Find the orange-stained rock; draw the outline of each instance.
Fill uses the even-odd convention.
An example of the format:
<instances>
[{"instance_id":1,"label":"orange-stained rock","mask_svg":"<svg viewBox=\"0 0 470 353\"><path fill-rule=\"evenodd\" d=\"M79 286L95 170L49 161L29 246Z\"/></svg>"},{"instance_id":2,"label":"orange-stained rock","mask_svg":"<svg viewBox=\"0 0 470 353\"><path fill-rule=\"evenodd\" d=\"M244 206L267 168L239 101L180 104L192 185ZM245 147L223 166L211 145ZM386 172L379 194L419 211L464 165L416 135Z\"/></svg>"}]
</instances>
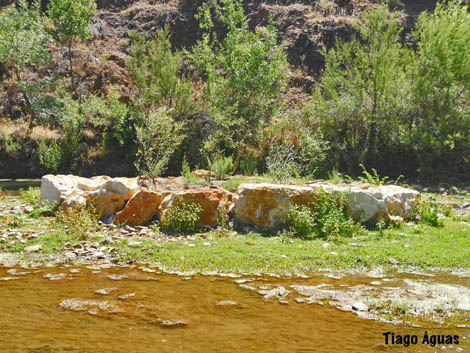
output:
<instances>
[{"instance_id":1,"label":"orange-stained rock","mask_svg":"<svg viewBox=\"0 0 470 353\"><path fill-rule=\"evenodd\" d=\"M344 184L334 184L323 182L314 182L305 187L290 185L264 184L241 184L237 192L239 197L234 210L234 224L239 225L253 225L263 230L274 230L283 226L287 221L287 215L294 204L314 204L318 192L320 188L327 192L347 192L351 216L357 221L362 223L373 224L382 219L389 223L396 219L407 219L411 217L415 202L419 195L417 191L394 185L374 185L362 183Z\"/></svg>"},{"instance_id":2,"label":"orange-stained rock","mask_svg":"<svg viewBox=\"0 0 470 353\"><path fill-rule=\"evenodd\" d=\"M190 189L173 193L169 195L163 200L161 208L162 209L161 216L163 217L169 208L170 208L178 202L189 203L197 203L202 207L203 211L201 218L201 225L214 227L219 224L221 220L221 217L225 217L232 203L232 194L222 189L202 188L200 189Z\"/></svg>"},{"instance_id":3,"label":"orange-stained rock","mask_svg":"<svg viewBox=\"0 0 470 353\"><path fill-rule=\"evenodd\" d=\"M139 189L136 178L114 178L107 181L100 187L96 190L92 191L87 194L87 201L92 202L98 212L99 212L104 216L109 216L123 209L125 202L131 198Z\"/></svg>"},{"instance_id":4,"label":"orange-stained rock","mask_svg":"<svg viewBox=\"0 0 470 353\"><path fill-rule=\"evenodd\" d=\"M113 220L113 223L118 224L124 223L131 226L142 225L151 220L158 212L163 199L170 193L168 192L158 192L146 190L140 190L128 201L125 207L122 211L118 212Z\"/></svg>"},{"instance_id":5,"label":"orange-stained rock","mask_svg":"<svg viewBox=\"0 0 470 353\"><path fill-rule=\"evenodd\" d=\"M261 184L241 184L237 190L238 198L234 211L235 220L237 224L243 224L254 225L263 230L270 230L277 229L283 226L287 220L287 215L292 207L296 204L308 204L314 202L316 193L312 188L292 185L283 185L263 183Z\"/></svg>"}]
</instances>

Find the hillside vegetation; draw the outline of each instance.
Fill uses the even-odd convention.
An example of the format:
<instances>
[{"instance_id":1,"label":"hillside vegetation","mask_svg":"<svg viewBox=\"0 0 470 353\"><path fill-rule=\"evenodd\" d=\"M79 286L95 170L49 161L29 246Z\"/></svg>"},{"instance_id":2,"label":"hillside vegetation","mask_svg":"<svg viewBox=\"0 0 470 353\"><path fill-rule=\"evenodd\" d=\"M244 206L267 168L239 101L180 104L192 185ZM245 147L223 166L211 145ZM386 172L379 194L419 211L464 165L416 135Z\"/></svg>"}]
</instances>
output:
<instances>
[{"instance_id":1,"label":"hillside vegetation","mask_svg":"<svg viewBox=\"0 0 470 353\"><path fill-rule=\"evenodd\" d=\"M451 177L467 181L470 168L470 17L467 6L454 0L443 3L421 2L339 0L299 1L254 1L250 3L239 0L195 1L136 1L52 0L9 3L1 2L0 19L0 178L41 176L45 173L72 173L84 175L145 175L150 176L190 174L196 168L212 169L219 175L234 173L249 175L269 173L283 179L292 177L315 178L341 174L358 175L362 170L375 168L381 175L419 177L437 181Z\"/></svg>"}]
</instances>

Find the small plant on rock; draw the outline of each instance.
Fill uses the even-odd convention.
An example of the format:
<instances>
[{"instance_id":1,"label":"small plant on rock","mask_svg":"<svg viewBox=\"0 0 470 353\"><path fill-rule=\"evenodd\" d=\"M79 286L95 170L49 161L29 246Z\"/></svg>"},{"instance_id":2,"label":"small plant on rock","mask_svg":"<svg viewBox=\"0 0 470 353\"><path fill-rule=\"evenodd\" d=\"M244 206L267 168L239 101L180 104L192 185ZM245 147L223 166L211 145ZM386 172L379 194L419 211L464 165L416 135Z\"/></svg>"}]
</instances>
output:
<instances>
[{"instance_id":1,"label":"small plant on rock","mask_svg":"<svg viewBox=\"0 0 470 353\"><path fill-rule=\"evenodd\" d=\"M83 240L88 237L88 231L98 227L98 222L101 217L101 215L91 203L90 205L64 208L61 208L57 214L56 224L59 228L63 228L65 232L79 239Z\"/></svg>"},{"instance_id":2,"label":"small plant on rock","mask_svg":"<svg viewBox=\"0 0 470 353\"><path fill-rule=\"evenodd\" d=\"M203 213L203 209L199 204L195 203L191 203L177 202L166 211L163 215L161 221L162 229L173 232L181 232L188 233L195 232L201 228L201 217Z\"/></svg>"}]
</instances>

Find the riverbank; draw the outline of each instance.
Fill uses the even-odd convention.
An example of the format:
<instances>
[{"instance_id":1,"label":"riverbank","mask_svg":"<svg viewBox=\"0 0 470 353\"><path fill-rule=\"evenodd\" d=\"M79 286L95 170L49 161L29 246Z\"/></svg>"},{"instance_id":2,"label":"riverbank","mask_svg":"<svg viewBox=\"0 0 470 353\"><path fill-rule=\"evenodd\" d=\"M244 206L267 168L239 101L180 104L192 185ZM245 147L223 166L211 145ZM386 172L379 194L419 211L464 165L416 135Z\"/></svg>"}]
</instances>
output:
<instances>
[{"instance_id":1,"label":"riverbank","mask_svg":"<svg viewBox=\"0 0 470 353\"><path fill-rule=\"evenodd\" d=\"M324 269L343 270L360 270L380 267L385 269L416 268L423 270L441 270L470 269L470 229L469 212L465 209L468 196L436 195L423 195L431 196L446 209L446 215L440 214L441 227L433 227L423 223L403 222L393 227L366 230L351 238L340 238L334 239L316 238L310 239L294 237L292 233L286 231L273 234L264 234L252 232L240 233L226 227L220 227L191 235L165 234L156 226L119 227L94 221L93 216L84 211L67 218L63 213L55 213L39 205L33 205L38 189L31 189L20 196L4 195L0 201L1 225L0 252L11 254L20 261L46 261L50 257L65 263L83 260L108 260L114 263L126 263L141 262L169 271L192 272L222 272L255 274L264 273L274 273L289 276L295 276Z\"/></svg>"}]
</instances>

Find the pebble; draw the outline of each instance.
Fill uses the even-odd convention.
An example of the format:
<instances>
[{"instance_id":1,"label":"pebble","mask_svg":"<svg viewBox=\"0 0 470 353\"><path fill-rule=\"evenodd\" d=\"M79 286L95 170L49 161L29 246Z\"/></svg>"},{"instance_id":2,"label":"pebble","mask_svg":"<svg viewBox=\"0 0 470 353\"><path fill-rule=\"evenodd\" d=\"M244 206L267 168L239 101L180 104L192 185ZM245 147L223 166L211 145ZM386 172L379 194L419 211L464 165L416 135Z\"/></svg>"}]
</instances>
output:
<instances>
[{"instance_id":1,"label":"pebble","mask_svg":"<svg viewBox=\"0 0 470 353\"><path fill-rule=\"evenodd\" d=\"M352 304L352 309L356 311L364 311L364 312L369 310L368 306L361 302L357 302Z\"/></svg>"},{"instance_id":2,"label":"pebble","mask_svg":"<svg viewBox=\"0 0 470 353\"><path fill-rule=\"evenodd\" d=\"M129 298L134 297L136 293L128 293L130 294L126 294L119 296L118 297L119 300L125 300Z\"/></svg>"},{"instance_id":3,"label":"pebble","mask_svg":"<svg viewBox=\"0 0 470 353\"><path fill-rule=\"evenodd\" d=\"M25 247L24 250L26 253L30 253L37 252L43 249L42 244L37 244L39 245L33 245Z\"/></svg>"},{"instance_id":4,"label":"pebble","mask_svg":"<svg viewBox=\"0 0 470 353\"><path fill-rule=\"evenodd\" d=\"M106 295L112 292L113 291L114 291L118 288L113 287L111 288L107 288L99 289L95 291L96 294L105 295Z\"/></svg>"},{"instance_id":5,"label":"pebble","mask_svg":"<svg viewBox=\"0 0 470 353\"><path fill-rule=\"evenodd\" d=\"M216 304L217 306L221 306L238 305L239 303L235 301L225 300L223 301L221 301Z\"/></svg>"}]
</instances>

